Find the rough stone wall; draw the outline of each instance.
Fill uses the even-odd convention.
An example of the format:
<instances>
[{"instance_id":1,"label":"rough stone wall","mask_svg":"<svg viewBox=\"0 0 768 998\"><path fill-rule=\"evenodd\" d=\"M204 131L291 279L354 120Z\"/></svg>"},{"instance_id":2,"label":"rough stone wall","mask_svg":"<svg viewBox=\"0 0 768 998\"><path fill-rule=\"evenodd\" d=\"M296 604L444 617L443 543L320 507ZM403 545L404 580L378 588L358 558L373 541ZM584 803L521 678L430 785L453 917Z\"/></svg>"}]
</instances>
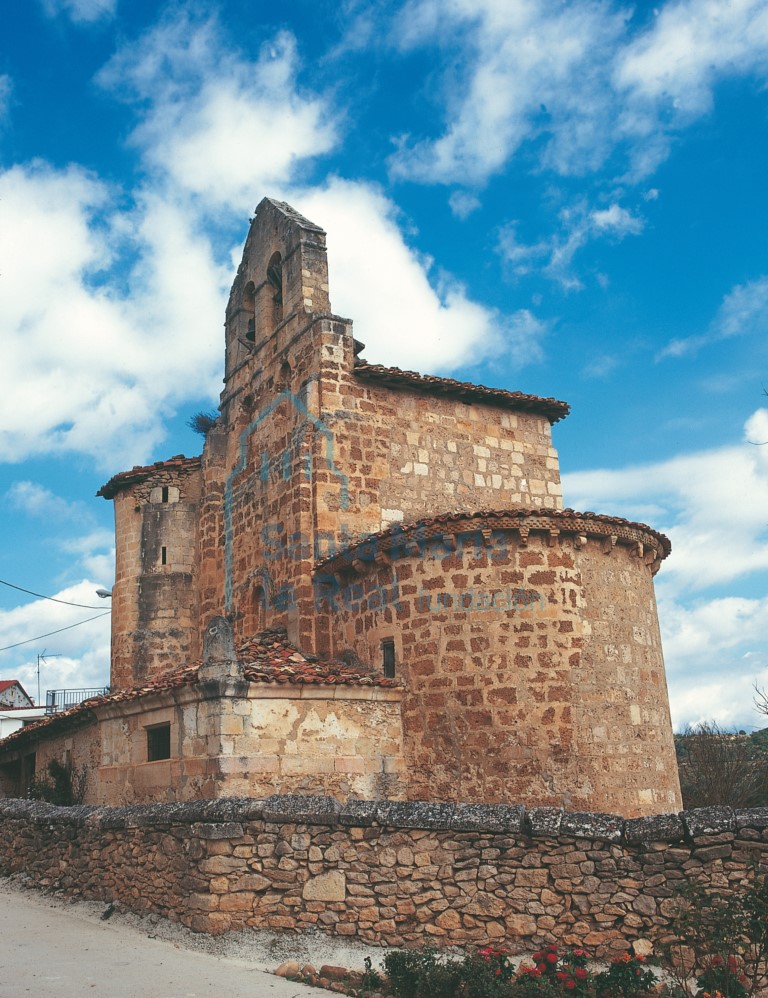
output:
<instances>
[{"instance_id":1,"label":"rough stone wall","mask_svg":"<svg viewBox=\"0 0 768 998\"><path fill-rule=\"evenodd\" d=\"M0 801L0 832L6 845L0 858L0 874L28 873L39 886L89 898L121 902L134 911L154 911L204 932L219 933L250 926L292 932L312 931L387 946L503 944L519 954L552 942L567 946L585 946L597 958L618 954L639 938L655 940L666 932L675 889L689 877L724 892L744 884L754 859L765 869L768 853L768 808L741 812L722 807L631 821L605 814L565 814L555 809L356 801L343 808L331 798L275 796L262 801L241 799L146 807L62 809L27 801Z\"/></svg>"},{"instance_id":2,"label":"rough stone wall","mask_svg":"<svg viewBox=\"0 0 768 998\"><path fill-rule=\"evenodd\" d=\"M207 491L216 498L205 506L202 530L203 593L201 622L224 609L235 614L236 638L248 637L266 626L286 626L293 641L308 651L313 651L311 566L313 558L312 473L315 450L319 450L316 410L317 357L332 320L311 321L290 349L273 353L265 347L254 356L253 364L263 361L246 387L237 391L226 405L226 438L216 443L215 462L205 455Z\"/></svg>"},{"instance_id":3,"label":"rough stone wall","mask_svg":"<svg viewBox=\"0 0 768 998\"><path fill-rule=\"evenodd\" d=\"M376 687L264 686L230 682L181 689L94 709L90 724L36 743L36 770L43 774L49 758L88 769L86 803L112 805L145 802L194 800L236 795L252 796L279 793L332 794L345 801L350 797L404 798L405 786L399 690ZM170 758L148 761L148 730L166 724L170 726ZM4 792L18 796L22 787L8 784ZM11 763L17 784L21 775Z\"/></svg>"},{"instance_id":4,"label":"rough stone wall","mask_svg":"<svg viewBox=\"0 0 768 998\"><path fill-rule=\"evenodd\" d=\"M545 416L507 410L479 402L470 403L407 390L382 388L355 378L350 362L328 375L323 384L323 418L334 431L335 458L340 467L348 470L351 482L350 523L346 533L352 538L440 513L503 508L511 506L562 508L558 455L552 444L550 421ZM322 510L322 494L318 496L318 506Z\"/></svg>"},{"instance_id":5,"label":"rough stone wall","mask_svg":"<svg viewBox=\"0 0 768 998\"><path fill-rule=\"evenodd\" d=\"M354 376L355 348L350 321L331 315L324 233L319 228L264 201L250 231L227 309L225 389L221 399L221 426L208 437L203 457L205 481L200 537L201 629L215 613L235 613L236 638L246 637L265 626L285 626L304 652L327 653L330 644L325 620L316 620L311 575L313 563L364 536L397 522L407 522L437 512L498 507L513 504L559 508L561 504L558 464L547 417L478 402L470 404L415 391L388 390ZM275 290L266 278L270 260L281 258L282 304L277 311L263 303Z\"/></svg>"},{"instance_id":6,"label":"rough stone wall","mask_svg":"<svg viewBox=\"0 0 768 998\"><path fill-rule=\"evenodd\" d=\"M202 479L198 466L186 471L161 468L142 481L114 495L116 540L116 572L112 595L112 644L110 685L113 691L132 687L147 677L171 670L195 660L199 653L197 572L198 516Z\"/></svg>"},{"instance_id":7,"label":"rough stone wall","mask_svg":"<svg viewBox=\"0 0 768 998\"><path fill-rule=\"evenodd\" d=\"M403 541L403 549L376 563L365 551L350 574L333 576L326 600L334 655L350 650L369 666L381 669L383 640L394 641L397 672L409 689L402 706L410 798L499 802L512 799L523 803L618 811L632 817L659 813L682 806L652 582L653 565L640 556L641 535L611 540L612 526L601 527L605 534L585 537L577 521L558 520L556 536L538 528L522 537L517 530L492 529L492 522L465 521L466 534Z\"/></svg>"}]
</instances>

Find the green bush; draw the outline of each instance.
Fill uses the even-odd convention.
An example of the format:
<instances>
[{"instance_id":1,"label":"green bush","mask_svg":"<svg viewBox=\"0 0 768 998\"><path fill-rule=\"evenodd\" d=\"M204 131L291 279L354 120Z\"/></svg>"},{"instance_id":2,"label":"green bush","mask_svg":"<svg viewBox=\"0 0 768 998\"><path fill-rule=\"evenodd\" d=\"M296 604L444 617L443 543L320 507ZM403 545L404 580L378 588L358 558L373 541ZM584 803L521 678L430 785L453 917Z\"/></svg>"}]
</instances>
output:
<instances>
[{"instance_id":1,"label":"green bush","mask_svg":"<svg viewBox=\"0 0 768 998\"><path fill-rule=\"evenodd\" d=\"M647 992L654 986L656 979L654 974L644 965L644 961L639 957L626 953L611 963L608 969L595 975L594 980L594 987L597 998L636 998L641 992Z\"/></svg>"},{"instance_id":2,"label":"green bush","mask_svg":"<svg viewBox=\"0 0 768 998\"><path fill-rule=\"evenodd\" d=\"M70 768L52 758L47 764L47 776L33 776L27 788L27 797L60 806L71 806L83 803L87 785L88 772L85 764L79 767Z\"/></svg>"},{"instance_id":3,"label":"green bush","mask_svg":"<svg viewBox=\"0 0 768 998\"><path fill-rule=\"evenodd\" d=\"M721 998L738 998L755 994L768 973L768 878L754 866L750 870L748 883L739 890L722 893L698 883L689 883L678 891L670 928L672 940L663 947L664 966L683 993L700 995L720 993Z\"/></svg>"},{"instance_id":4,"label":"green bush","mask_svg":"<svg viewBox=\"0 0 768 998\"><path fill-rule=\"evenodd\" d=\"M387 954L384 959L384 966L389 979L389 989L396 998L455 998L459 981L459 964L455 961L441 961L436 950L427 947L421 950L396 951Z\"/></svg>"}]
</instances>

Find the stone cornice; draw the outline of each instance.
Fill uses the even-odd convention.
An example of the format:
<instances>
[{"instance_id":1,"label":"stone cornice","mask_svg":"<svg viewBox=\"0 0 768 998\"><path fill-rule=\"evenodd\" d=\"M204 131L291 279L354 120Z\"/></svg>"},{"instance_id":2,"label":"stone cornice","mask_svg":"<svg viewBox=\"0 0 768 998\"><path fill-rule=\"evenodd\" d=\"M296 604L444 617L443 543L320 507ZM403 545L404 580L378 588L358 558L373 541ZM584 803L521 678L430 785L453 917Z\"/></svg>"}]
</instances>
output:
<instances>
[{"instance_id":1,"label":"stone cornice","mask_svg":"<svg viewBox=\"0 0 768 998\"><path fill-rule=\"evenodd\" d=\"M263 799L233 798L111 807L95 805L59 807L37 801L10 799L0 800L0 819L21 820L44 824L59 823L108 829L205 823L211 826L222 823L257 821L351 827L381 827L455 833L494 833L533 838L556 838L586 839L632 845L641 843L694 841L703 836L738 834L745 829L768 830L768 808L738 809L722 806L630 819L608 813L572 812L550 807L526 808L521 805L351 799L345 806L331 796L273 795Z\"/></svg>"},{"instance_id":2,"label":"stone cornice","mask_svg":"<svg viewBox=\"0 0 768 998\"><path fill-rule=\"evenodd\" d=\"M577 546L583 546L590 540L598 541L607 555L617 546L627 547L656 573L662 560L670 553L671 543L666 536L641 523L590 512L581 513L573 510L513 509L509 510L445 514L391 528L364 538L316 565L316 573L354 572L363 575L376 565L412 555L428 556L438 548L444 556L457 547L455 538L480 536L490 544L493 532L517 532L520 547L527 547L531 533L543 533L549 545L554 546L564 536L574 537Z\"/></svg>"}]
</instances>

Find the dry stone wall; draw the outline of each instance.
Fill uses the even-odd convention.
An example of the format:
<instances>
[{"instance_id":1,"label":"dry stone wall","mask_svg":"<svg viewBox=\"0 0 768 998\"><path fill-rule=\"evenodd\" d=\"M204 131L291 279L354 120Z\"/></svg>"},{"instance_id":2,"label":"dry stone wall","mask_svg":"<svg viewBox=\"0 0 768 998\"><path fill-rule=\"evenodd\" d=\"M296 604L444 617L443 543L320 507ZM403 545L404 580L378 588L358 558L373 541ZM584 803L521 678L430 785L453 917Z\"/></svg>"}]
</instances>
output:
<instances>
[{"instance_id":1,"label":"dry stone wall","mask_svg":"<svg viewBox=\"0 0 768 998\"><path fill-rule=\"evenodd\" d=\"M500 944L520 953L550 942L587 946L598 958L620 952L637 938L655 940L665 933L675 888L691 877L725 892L745 882L750 864L768 859L768 809L737 810L721 807L638 819L519 806L351 800L344 808L333 798L277 796L259 800L238 798L148 806L59 808L31 801L0 800L0 831L6 846L0 859L0 874L27 873L42 887L94 899L118 901L134 911L153 911L203 932L220 933L249 926L291 932L317 932L386 946Z\"/></svg>"}]
</instances>

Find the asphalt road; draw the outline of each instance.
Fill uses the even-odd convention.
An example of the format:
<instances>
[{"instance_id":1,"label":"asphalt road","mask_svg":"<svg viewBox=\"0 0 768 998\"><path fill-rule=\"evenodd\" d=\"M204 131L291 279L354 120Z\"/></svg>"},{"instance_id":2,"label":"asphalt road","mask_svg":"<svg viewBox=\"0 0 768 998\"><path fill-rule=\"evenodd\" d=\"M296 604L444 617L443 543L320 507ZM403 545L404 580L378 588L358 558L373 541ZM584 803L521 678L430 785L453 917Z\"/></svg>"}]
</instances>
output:
<instances>
[{"instance_id":1,"label":"asphalt road","mask_svg":"<svg viewBox=\"0 0 768 998\"><path fill-rule=\"evenodd\" d=\"M322 998L333 993L284 980L265 973L247 961L185 949L181 944L150 937L145 930L127 924L121 919L102 921L94 905L73 904L19 888L0 878L0 997L5 998L135 998L263 998Z\"/></svg>"}]
</instances>

